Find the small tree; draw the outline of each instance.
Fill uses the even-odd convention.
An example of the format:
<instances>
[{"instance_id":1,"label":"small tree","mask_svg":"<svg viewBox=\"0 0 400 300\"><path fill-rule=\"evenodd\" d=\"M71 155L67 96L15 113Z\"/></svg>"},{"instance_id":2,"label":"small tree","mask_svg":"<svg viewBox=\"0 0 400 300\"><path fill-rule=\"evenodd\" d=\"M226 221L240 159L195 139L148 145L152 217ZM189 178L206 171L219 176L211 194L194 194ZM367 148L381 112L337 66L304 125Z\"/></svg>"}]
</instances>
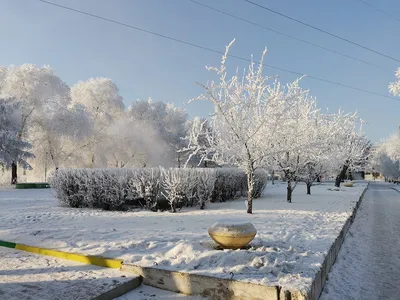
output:
<instances>
[{"instance_id":1,"label":"small tree","mask_svg":"<svg viewBox=\"0 0 400 300\"><path fill-rule=\"evenodd\" d=\"M286 93L279 83L275 82L271 87L268 82L269 78L263 75L263 60L267 50L264 50L258 68L252 59L247 71L240 77L238 70L232 77L228 78L226 63L228 52L234 41L227 46L222 59L221 68L207 67L207 70L215 71L219 77L219 83L213 82L206 85L201 85L206 93L192 100L203 100L210 101L214 107L214 113L211 118L210 124L213 130L205 133L209 147L203 155L212 154L212 160L220 164L236 166L246 173L248 190L246 203L247 213L252 213L253 190L255 181L254 174L255 170L264 164L268 148L268 140L274 125L268 123L269 113L274 113L269 106L270 100L278 100L285 102L286 98L298 93L297 84L289 85L289 91Z\"/></svg>"},{"instance_id":2,"label":"small tree","mask_svg":"<svg viewBox=\"0 0 400 300\"><path fill-rule=\"evenodd\" d=\"M311 153L314 148L319 146L320 141L316 139L314 140L310 139L316 129L314 129L316 117L318 111L314 100L305 93L300 97L291 98L291 103L288 109L282 112L284 120L280 125L278 130L279 134L275 137L274 142L271 146L275 151L272 155L272 162L284 175L284 177L287 181L287 202L291 203L292 199L292 193L296 186L297 182L301 180L305 170L313 166Z\"/></svg>"},{"instance_id":3,"label":"small tree","mask_svg":"<svg viewBox=\"0 0 400 300\"><path fill-rule=\"evenodd\" d=\"M319 181L321 177L327 174L335 164L334 151L333 153L332 145L335 140L335 127L333 127L330 121L332 115L316 113L314 120L310 124L307 131L307 138L311 146L306 149L308 150L302 153L306 156L304 167L299 176L302 181L306 183L307 190L307 194L311 195L311 188L314 181Z\"/></svg>"},{"instance_id":4,"label":"small tree","mask_svg":"<svg viewBox=\"0 0 400 300\"><path fill-rule=\"evenodd\" d=\"M335 182L335 187L340 187L340 183L345 177L348 170L359 170L363 168L367 162L370 153L371 143L365 136L361 130L361 124L358 130L357 125L363 122L358 117L356 113L352 114L345 114L341 111L334 115L332 120L334 128L337 128L334 132L335 140L332 144L332 148L334 151L333 159L336 163L336 167L335 167L337 174Z\"/></svg>"},{"instance_id":5,"label":"small tree","mask_svg":"<svg viewBox=\"0 0 400 300\"><path fill-rule=\"evenodd\" d=\"M186 194L185 191L186 183L184 178L180 175L176 169L167 169L163 171L163 181L162 183L165 193L162 193L168 201L171 207L171 212L175 213L178 205L182 205L185 199Z\"/></svg>"}]
</instances>

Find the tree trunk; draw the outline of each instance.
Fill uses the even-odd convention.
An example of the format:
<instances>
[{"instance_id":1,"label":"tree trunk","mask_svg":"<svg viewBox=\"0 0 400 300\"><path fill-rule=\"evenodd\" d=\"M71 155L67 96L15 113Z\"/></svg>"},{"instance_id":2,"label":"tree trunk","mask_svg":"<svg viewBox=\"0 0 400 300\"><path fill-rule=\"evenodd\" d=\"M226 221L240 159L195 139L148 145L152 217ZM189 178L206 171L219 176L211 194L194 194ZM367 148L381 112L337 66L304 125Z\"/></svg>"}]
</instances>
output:
<instances>
[{"instance_id":1,"label":"tree trunk","mask_svg":"<svg viewBox=\"0 0 400 300\"><path fill-rule=\"evenodd\" d=\"M201 202L200 207L200 208L202 211L205 207L205 202Z\"/></svg>"},{"instance_id":2,"label":"tree trunk","mask_svg":"<svg viewBox=\"0 0 400 300\"><path fill-rule=\"evenodd\" d=\"M337 175L335 182L335 187L340 187L341 179L340 175Z\"/></svg>"},{"instance_id":3,"label":"tree trunk","mask_svg":"<svg viewBox=\"0 0 400 300\"><path fill-rule=\"evenodd\" d=\"M253 197L254 181L254 171L252 168L247 174L248 193L247 198L247 213L252 214L252 201Z\"/></svg>"},{"instance_id":4,"label":"tree trunk","mask_svg":"<svg viewBox=\"0 0 400 300\"><path fill-rule=\"evenodd\" d=\"M275 173L273 169L272 174L272 185L274 185L274 177Z\"/></svg>"},{"instance_id":5,"label":"tree trunk","mask_svg":"<svg viewBox=\"0 0 400 300\"><path fill-rule=\"evenodd\" d=\"M17 165L13 160L11 167L12 176L11 181L12 186L13 184L17 184Z\"/></svg>"},{"instance_id":6,"label":"tree trunk","mask_svg":"<svg viewBox=\"0 0 400 300\"><path fill-rule=\"evenodd\" d=\"M321 176L318 176L317 178L317 182L320 183L321 181Z\"/></svg>"},{"instance_id":7,"label":"tree trunk","mask_svg":"<svg viewBox=\"0 0 400 300\"><path fill-rule=\"evenodd\" d=\"M335 185L335 187L340 187L340 184L341 182L345 177L348 167L347 165L344 165L340 173L336 178Z\"/></svg>"},{"instance_id":8,"label":"tree trunk","mask_svg":"<svg viewBox=\"0 0 400 300\"><path fill-rule=\"evenodd\" d=\"M307 195L311 195L311 189L312 183L308 183L306 184L307 186Z\"/></svg>"},{"instance_id":9,"label":"tree trunk","mask_svg":"<svg viewBox=\"0 0 400 300\"><path fill-rule=\"evenodd\" d=\"M292 190L293 192L292 188L291 181L292 180L288 179L287 186L287 202L290 203L291 203L292 197Z\"/></svg>"},{"instance_id":10,"label":"tree trunk","mask_svg":"<svg viewBox=\"0 0 400 300\"><path fill-rule=\"evenodd\" d=\"M349 175L348 179L352 181L353 179L352 173L350 172L349 171Z\"/></svg>"}]
</instances>

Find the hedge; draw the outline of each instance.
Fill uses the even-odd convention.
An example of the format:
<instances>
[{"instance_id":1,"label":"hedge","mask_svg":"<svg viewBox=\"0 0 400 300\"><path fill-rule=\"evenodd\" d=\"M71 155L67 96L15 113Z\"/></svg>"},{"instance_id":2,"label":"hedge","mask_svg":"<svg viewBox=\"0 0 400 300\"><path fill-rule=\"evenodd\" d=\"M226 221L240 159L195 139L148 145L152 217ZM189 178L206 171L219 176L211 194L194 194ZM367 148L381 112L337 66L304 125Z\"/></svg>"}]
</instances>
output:
<instances>
[{"instance_id":1,"label":"hedge","mask_svg":"<svg viewBox=\"0 0 400 300\"><path fill-rule=\"evenodd\" d=\"M37 189L50 188L50 187L49 183L17 183L16 185L16 189Z\"/></svg>"},{"instance_id":2,"label":"hedge","mask_svg":"<svg viewBox=\"0 0 400 300\"><path fill-rule=\"evenodd\" d=\"M58 199L63 205L78 208L84 207L99 208L106 210L122 210L128 205L135 205L151 211L170 208L173 212L183 207L196 206L203 210L209 202L222 202L247 195L247 178L245 173L235 168L201 168L183 169L173 168L169 169L159 168L121 169L60 169L54 172L50 179L50 183L55 192ZM255 174L255 184L253 196L256 198L260 197L267 183L267 174L262 170L258 170Z\"/></svg>"}]
</instances>

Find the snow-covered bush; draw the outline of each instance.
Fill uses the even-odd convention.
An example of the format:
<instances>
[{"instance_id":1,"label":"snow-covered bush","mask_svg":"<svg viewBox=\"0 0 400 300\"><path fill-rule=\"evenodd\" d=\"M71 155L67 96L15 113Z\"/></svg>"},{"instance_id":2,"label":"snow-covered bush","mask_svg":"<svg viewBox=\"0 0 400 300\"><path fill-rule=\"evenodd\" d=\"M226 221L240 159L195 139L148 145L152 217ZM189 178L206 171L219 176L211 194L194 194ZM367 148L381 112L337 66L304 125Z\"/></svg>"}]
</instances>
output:
<instances>
[{"instance_id":1,"label":"snow-covered bush","mask_svg":"<svg viewBox=\"0 0 400 300\"><path fill-rule=\"evenodd\" d=\"M164 179L162 183L164 190L163 194L167 199L171 207L171 212L176 212L176 207L182 207L184 204L186 196L185 189L187 185L186 182L187 182L183 176L180 176L183 174L177 169L167 169L163 171L163 179Z\"/></svg>"},{"instance_id":2,"label":"snow-covered bush","mask_svg":"<svg viewBox=\"0 0 400 300\"><path fill-rule=\"evenodd\" d=\"M265 171L267 170L259 169L255 171L255 181L253 189L253 198L257 198L261 197L262 194L266 187L268 179L268 173Z\"/></svg>"},{"instance_id":3,"label":"snow-covered bush","mask_svg":"<svg viewBox=\"0 0 400 300\"><path fill-rule=\"evenodd\" d=\"M79 183L80 181L79 170L69 170L65 169L54 172L49 181L57 197L61 204L76 208L84 206L84 198L80 191L80 187Z\"/></svg>"},{"instance_id":4,"label":"snow-covered bush","mask_svg":"<svg viewBox=\"0 0 400 300\"><path fill-rule=\"evenodd\" d=\"M207 202L211 201L211 197L214 189L216 178L216 173L215 169L203 169L197 168L195 169L168 169L164 170L163 183L164 192L162 193L168 200L171 206L171 210L175 212L177 208L181 208L184 206L188 206L199 205L200 209L204 209Z\"/></svg>"},{"instance_id":5,"label":"snow-covered bush","mask_svg":"<svg viewBox=\"0 0 400 300\"><path fill-rule=\"evenodd\" d=\"M127 198L129 185L127 185L129 177L123 172L110 169L62 169L54 172L50 179L50 183L56 194L56 196L62 204L74 207L86 207L101 208L107 210L120 210L122 206Z\"/></svg>"},{"instance_id":6,"label":"snow-covered bush","mask_svg":"<svg viewBox=\"0 0 400 300\"><path fill-rule=\"evenodd\" d=\"M161 186L162 178L162 168L144 168L142 169L134 169L133 175L131 179L130 184L135 190L136 194L139 198L143 199L142 206L146 209L151 210L155 210L157 205L157 200L159 196Z\"/></svg>"},{"instance_id":7,"label":"snow-covered bush","mask_svg":"<svg viewBox=\"0 0 400 300\"><path fill-rule=\"evenodd\" d=\"M155 211L159 209L163 201L167 200L173 212L185 206L192 206L197 205L203 210L208 202L222 202L246 195L247 189L247 178L245 173L235 168L222 168L218 169L202 168L179 169L175 168L167 169L160 168L120 169L114 169L59 169L52 174L50 182L60 202L71 207L83 207L98 208L106 210L122 210L125 204L131 205L132 201L146 209ZM254 198L259 197L265 187L267 177L265 172L256 171L255 178Z\"/></svg>"},{"instance_id":8,"label":"snow-covered bush","mask_svg":"<svg viewBox=\"0 0 400 300\"><path fill-rule=\"evenodd\" d=\"M196 173L194 173L198 176L197 189L196 193L200 209L204 209L206 205L206 204L212 200L213 191L215 187L215 184L217 177L216 178L217 173L215 169L198 169Z\"/></svg>"},{"instance_id":9,"label":"snow-covered bush","mask_svg":"<svg viewBox=\"0 0 400 300\"><path fill-rule=\"evenodd\" d=\"M238 196L244 196L247 190L247 177L244 171L234 168L222 168L216 170L216 179L215 186L213 194L213 202L224 202L228 200L233 199Z\"/></svg>"}]
</instances>

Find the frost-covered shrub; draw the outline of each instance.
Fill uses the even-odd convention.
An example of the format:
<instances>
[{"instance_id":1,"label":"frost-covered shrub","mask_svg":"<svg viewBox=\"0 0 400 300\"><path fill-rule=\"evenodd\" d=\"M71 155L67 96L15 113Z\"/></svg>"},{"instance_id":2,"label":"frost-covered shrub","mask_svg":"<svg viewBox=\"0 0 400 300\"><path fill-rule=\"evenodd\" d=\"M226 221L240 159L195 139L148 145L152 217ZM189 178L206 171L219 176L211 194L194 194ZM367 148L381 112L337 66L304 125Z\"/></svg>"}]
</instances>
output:
<instances>
[{"instance_id":1,"label":"frost-covered shrub","mask_svg":"<svg viewBox=\"0 0 400 300\"><path fill-rule=\"evenodd\" d=\"M195 174L198 178L196 185L197 186L196 191L198 202L200 209L204 209L206 204L212 200L212 197L215 186L215 184L217 177L216 175L217 173L215 169L199 169L197 170L196 170Z\"/></svg>"},{"instance_id":2,"label":"frost-covered shrub","mask_svg":"<svg viewBox=\"0 0 400 300\"><path fill-rule=\"evenodd\" d=\"M185 197L184 202L183 204L188 207L192 207L198 203L199 203L198 193L197 188L198 188L199 180L201 175L200 170L202 169L177 169L179 173L183 178L184 182L184 189Z\"/></svg>"},{"instance_id":3,"label":"frost-covered shrub","mask_svg":"<svg viewBox=\"0 0 400 300\"><path fill-rule=\"evenodd\" d=\"M216 179L215 186L212 198L213 202L224 202L228 200L233 199L238 196L244 196L247 190L247 179L246 174L238 169L234 168L223 168L219 169L216 169Z\"/></svg>"},{"instance_id":4,"label":"frost-covered shrub","mask_svg":"<svg viewBox=\"0 0 400 300\"><path fill-rule=\"evenodd\" d=\"M98 208L106 210L122 210L125 204L140 205L145 209L154 211L161 208L162 202L168 202L172 212L185 206L193 206L197 205L203 210L208 202L221 202L233 199L237 197L245 196L247 186L246 175L240 170L233 168L222 168L218 169L204 168L180 169L146 168L141 169L62 169L55 171L51 178L50 182L60 202L71 207L85 207ZM256 171L255 179L254 197L259 197L265 187L266 181L266 173Z\"/></svg>"},{"instance_id":5,"label":"frost-covered shrub","mask_svg":"<svg viewBox=\"0 0 400 300\"><path fill-rule=\"evenodd\" d=\"M124 196L124 192L122 188L123 184L123 180L124 178L120 172L116 173L113 169L110 173L106 170L102 169L97 171L97 176L100 180L102 189L100 189L102 192L99 199L95 203L95 205L103 209L108 210L120 210L125 201Z\"/></svg>"},{"instance_id":6,"label":"frost-covered shrub","mask_svg":"<svg viewBox=\"0 0 400 300\"><path fill-rule=\"evenodd\" d=\"M164 190L163 194L167 199L170 204L172 212L176 212L177 205L178 206L182 207L184 203L186 196L185 189L187 185L187 180L182 175L187 172L183 172L178 169L164 169L163 172L163 182L162 182Z\"/></svg>"},{"instance_id":7,"label":"frost-covered shrub","mask_svg":"<svg viewBox=\"0 0 400 300\"><path fill-rule=\"evenodd\" d=\"M255 181L253 189L253 198L257 198L261 197L262 194L266 187L268 179L268 174L265 170L261 169L259 169L254 172L255 177Z\"/></svg>"},{"instance_id":8,"label":"frost-covered shrub","mask_svg":"<svg viewBox=\"0 0 400 300\"><path fill-rule=\"evenodd\" d=\"M54 172L49 181L56 194L56 196L59 200L61 204L70 206L71 207L82 207L84 198L83 195L79 194L79 178L77 170L58 170Z\"/></svg>"},{"instance_id":9,"label":"frost-covered shrub","mask_svg":"<svg viewBox=\"0 0 400 300\"><path fill-rule=\"evenodd\" d=\"M158 196L159 197L162 179L162 168L144 168L142 169L136 169L134 170L130 185L135 188L135 192L138 197L143 199L142 205L145 209L154 210L156 209Z\"/></svg>"},{"instance_id":10,"label":"frost-covered shrub","mask_svg":"<svg viewBox=\"0 0 400 300\"><path fill-rule=\"evenodd\" d=\"M211 169L196 168L192 169L168 169L163 171L163 186L164 190L163 194L168 200L171 206L171 210L175 212L177 208L181 208L184 206L190 206L199 205L200 209L204 209L207 202L211 201L212 194L215 187L216 175L216 169Z\"/></svg>"},{"instance_id":11,"label":"frost-covered shrub","mask_svg":"<svg viewBox=\"0 0 400 300\"><path fill-rule=\"evenodd\" d=\"M50 183L55 192L57 197L61 203L75 208L82 207L86 207L101 208L107 210L118 210L122 208L128 194L129 185L127 181L130 176L119 170L111 169L62 169L54 172L50 179Z\"/></svg>"}]
</instances>

